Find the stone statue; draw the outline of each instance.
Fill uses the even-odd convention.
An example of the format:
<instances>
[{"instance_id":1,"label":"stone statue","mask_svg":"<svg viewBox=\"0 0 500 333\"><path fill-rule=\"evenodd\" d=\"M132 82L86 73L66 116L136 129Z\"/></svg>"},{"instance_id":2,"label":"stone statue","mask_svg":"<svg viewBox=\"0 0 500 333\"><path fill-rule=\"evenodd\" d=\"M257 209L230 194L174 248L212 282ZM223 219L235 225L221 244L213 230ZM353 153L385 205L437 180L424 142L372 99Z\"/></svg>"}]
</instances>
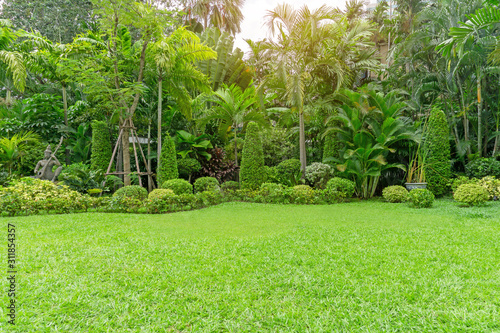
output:
<instances>
[{"instance_id":1,"label":"stone statue","mask_svg":"<svg viewBox=\"0 0 500 333\"><path fill-rule=\"evenodd\" d=\"M35 174L34 178L45 180L55 181L61 172L62 168L61 164L55 156L55 151L53 154L49 144L44 153L44 159L40 160L37 164L34 170ZM52 171L54 165L59 167L54 171Z\"/></svg>"}]
</instances>

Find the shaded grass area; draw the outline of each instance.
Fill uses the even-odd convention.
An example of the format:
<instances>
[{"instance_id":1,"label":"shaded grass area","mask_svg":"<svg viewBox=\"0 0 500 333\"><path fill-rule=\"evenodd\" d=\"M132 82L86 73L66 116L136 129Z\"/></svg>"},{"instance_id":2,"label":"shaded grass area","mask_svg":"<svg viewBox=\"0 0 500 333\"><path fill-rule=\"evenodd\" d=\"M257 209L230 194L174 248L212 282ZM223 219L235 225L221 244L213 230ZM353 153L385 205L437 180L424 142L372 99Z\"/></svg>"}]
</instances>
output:
<instances>
[{"instance_id":1,"label":"shaded grass area","mask_svg":"<svg viewBox=\"0 0 500 333\"><path fill-rule=\"evenodd\" d=\"M370 332L500 332L500 203L491 203L485 207L461 208L449 201L440 200L433 209L419 210L400 204L391 204L373 201L325 206L268 205L243 203L229 203L201 210L164 215L84 214L21 217L0 219L5 235L7 222L16 224L19 261L17 323L13 331L24 332L219 332L223 331ZM13 330L6 322L7 294L1 292L0 331ZM6 257L5 237L1 244L2 258ZM1 289L7 290L6 279L1 279Z\"/></svg>"}]
</instances>

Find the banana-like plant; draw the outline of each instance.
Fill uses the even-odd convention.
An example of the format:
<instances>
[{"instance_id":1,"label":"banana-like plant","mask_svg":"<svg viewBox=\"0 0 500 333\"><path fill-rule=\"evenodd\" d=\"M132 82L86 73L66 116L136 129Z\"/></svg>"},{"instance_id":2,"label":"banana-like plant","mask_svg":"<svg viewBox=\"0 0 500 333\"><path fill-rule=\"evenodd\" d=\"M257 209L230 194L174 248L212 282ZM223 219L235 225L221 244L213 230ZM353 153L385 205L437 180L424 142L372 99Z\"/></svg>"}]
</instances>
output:
<instances>
[{"instance_id":1,"label":"banana-like plant","mask_svg":"<svg viewBox=\"0 0 500 333\"><path fill-rule=\"evenodd\" d=\"M8 169L9 175L12 175L12 171L14 166L17 161L22 155L27 148L30 142L37 142L40 137L32 132L26 132L22 133L14 134L11 138L5 137L0 137L0 163Z\"/></svg>"}]
</instances>

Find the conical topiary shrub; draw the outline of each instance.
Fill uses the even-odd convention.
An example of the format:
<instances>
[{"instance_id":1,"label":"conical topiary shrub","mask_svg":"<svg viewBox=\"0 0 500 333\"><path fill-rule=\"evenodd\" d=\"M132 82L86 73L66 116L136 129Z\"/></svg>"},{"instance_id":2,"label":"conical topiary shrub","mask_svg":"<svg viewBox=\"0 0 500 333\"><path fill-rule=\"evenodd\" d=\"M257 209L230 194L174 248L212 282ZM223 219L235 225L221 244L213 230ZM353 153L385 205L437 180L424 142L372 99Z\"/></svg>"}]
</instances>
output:
<instances>
[{"instance_id":1,"label":"conical topiary shrub","mask_svg":"<svg viewBox=\"0 0 500 333\"><path fill-rule=\"evenodd\" d=\"M106 173L112 155L112 151L110 138L107 124L102 121L98 121L94 120L91 124L92 128L92 137L91 160L91 170L101 170Z\"/></svg>"},{"instance_id":2,"label":"conical topiary shrub","mask_svg":"<svg viewBox=\"0 0 500 333\"><path fill-rule=\"evenodd\" d=\"M240 170L240 177L242 188L257 189L265 182L267 176L264 170L264 157L262 143L259 134L259 129L257 124L251 121L247 126L246 135L242 153L242 158Z\"/></svg>"},{"instance_id":3,"label":"conical topiary shrub","mask_svg":"<svg viewBox=\"0 0 500 333\"><path fill-rule=\"evenodd\" d=\"M175 145L172 138L168 138L163 143L160 157L159 166L157 170L157 181L160 186L166 181L172 179L177 179L179 176L178 172L177 159L176 154Z\"/></svg>"},{"instance_id":4,"label":"conical topiary shrub","mask_svg":"<svg viewBox=\"0 0 500 333\"><path fill-rule=\"evenodd\" d=\"M449 132L449 128L446 116L442 110L434 108L431 112L425 132L423 149L424 153L424 166L426 181L428 183L427 188L436 196L443 196L447 191L448 185L451 175Z\"/></svg>"}]
</instances>

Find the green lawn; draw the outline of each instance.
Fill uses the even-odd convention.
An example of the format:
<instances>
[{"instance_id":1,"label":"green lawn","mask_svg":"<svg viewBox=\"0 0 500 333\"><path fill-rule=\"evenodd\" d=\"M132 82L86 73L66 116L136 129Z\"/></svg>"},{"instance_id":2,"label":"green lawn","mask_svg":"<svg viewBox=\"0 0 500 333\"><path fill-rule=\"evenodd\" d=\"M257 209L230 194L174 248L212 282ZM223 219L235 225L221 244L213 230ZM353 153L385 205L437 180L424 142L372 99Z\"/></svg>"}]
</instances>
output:
<instances>
[{"instance_id":1,"label":"green lawn","mask_svg":"<svg viewBox=\"0 0 500 333\"><path fill-rule=\"evenodd\" d=\"M185 331L202 332L240 331L351 332L499 332L500 326L500 203L494 202L485 207L461 208L449 201L437 201L435 208L422 210L410 208L403 204L391 204L373 201L323 206L307 206L230 203L206 209L165 215L85 214L9 218L0 219L5 236L1 242L2 262L6 265L6 227L8 222L16 224L19 261L17 332L171 332ZM0 332L12 329L6 322L7 280L1 278Z\"/></svg>"}]
</instances>

